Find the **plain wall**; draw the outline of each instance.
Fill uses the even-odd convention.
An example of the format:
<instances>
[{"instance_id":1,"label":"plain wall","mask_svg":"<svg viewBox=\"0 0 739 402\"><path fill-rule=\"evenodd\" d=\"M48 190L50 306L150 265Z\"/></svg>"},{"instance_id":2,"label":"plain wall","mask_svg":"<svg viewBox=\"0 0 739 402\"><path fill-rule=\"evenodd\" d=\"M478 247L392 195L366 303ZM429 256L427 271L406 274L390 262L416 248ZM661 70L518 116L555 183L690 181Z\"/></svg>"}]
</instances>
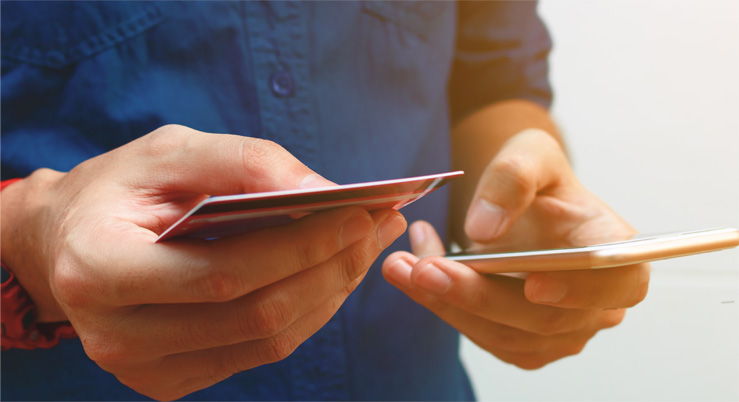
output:
<instances>
[{"instance_id":1,"label":"plain wall","mask_svg":"<svg viewBox=\"0 0 739 402\"><path fill-rule=\"evenodd\" d=\"M556 93L553 113L568 140L572 161L582 181L643 233L655 233L723 226L739 227L739 0L543 0L539 8L555 41L551 77ZM654 263L651 287L647 300L630 310L621 326L600 332L578 356L566 358L537 371L525 371L501 362L465 339L461 352L480 400L573 401L739 401L739 250L733 250Z\"/></svg>"}]
</instances>

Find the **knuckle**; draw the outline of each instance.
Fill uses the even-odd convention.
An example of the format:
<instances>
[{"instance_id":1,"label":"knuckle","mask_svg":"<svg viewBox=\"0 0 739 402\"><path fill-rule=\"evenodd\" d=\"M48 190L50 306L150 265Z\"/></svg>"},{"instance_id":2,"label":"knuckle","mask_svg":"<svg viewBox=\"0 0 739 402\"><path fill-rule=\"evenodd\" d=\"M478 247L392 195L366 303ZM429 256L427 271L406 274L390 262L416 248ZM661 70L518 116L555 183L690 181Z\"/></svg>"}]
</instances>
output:
<instances>
[{"instance_id":1,"label":"knuckle","mask_svg":"<svg viewBox=\"0 0 739 402\"><path fill-rule=\"evenodd\" d=\"M488 349L493 349L493 345L494 346L505 351L512 352L521 352L519 345L518 338L509 331L503 330L494 332L494 339L486 343L488 346L483 348Z\"/></svg>"},{"instance_id":2,"label":"knuckle","mask_svg":"<svg viewBox=\"0 0 739 402\"><path fill-rule=\"evenodd\" d=\"M167 336L166 342L171 348L171 350L182 351L192 350L194 346L198 348L203 348L208 345L221 344L227 344L232 334L229 330L213 331L210 327L202 325L197 321L194 322L186 321L175 325L171 326L172 334L176 333L176 336ZM224 320L224 326L230 322Z\"/></svg>"},{"instance_id":3,"label":"knuckle","mask_svg":"<svg viewBox=\"0 0 739 402\"><path fill-rule=\"evenodd\" d=\"M535 342L528 340L521 336L519 332L512 329L504 329L495 331L491 343L494 344L496 349L500 349L512 353L528 353L540 350L541 349L540 345Z\"/></svg>"},{"instance_id":4,"label":"knuckle","mask_svg":"<svg viewBox=\"0 0 739 402\"><path fill-rule=\"evenodd\" d=\"M141 383L140 375L120 374L116 374L115 376L118 381L127 386L143 394L148 396L153 399L161 400L158 396L157 390L151 390L147 389L146 385Z\"/></svg>"},{"instance_id":5,"label":"knuckle","mask_svg":"<svg viewBox=\"0 0 739 402\"><path fill-rule=\"evenodd\" d=\"M124 366L130 359L131 354L129 349L126 344L115 337L104 334L88 335L80 338L86 355L102 368L109 371L114 371L116 368Z\"/></svg>"},{"instance_id":6,"label":"knuckle","mask_svg":"<svg viewBox=\"0 0 739 402\"><path fill-rule=\"evenodd\" d=\"M368 240L373 236L365 236L363 241L359 241L350 245L344 245L342 240L345 223L337 219L325 220L330 216L324 216L321 222L326 228L321 234L311 239L310 238L298 245L298 253L299 259L302 264L311 266L325 261L336 255L342 259L348 258L353 260L360 261L364 259L372 250L376 243ZM372 226L372 219L367 211L357 211L352 206L352 212L346 211L344 213L352 216L351 220L359 218L365 220L368 228Z\"/></svg>"},{"instance_id":7,"label":"knuckle","mask_svg":"<svg viewBox=\"0 0 739 402\"><path fill-rule=\"evenodd\" d=\"M562 352L563 357L566 356L571 356L579 354L584 350L586 343L584 342L575 342L563 348L563 354Z\"/></svg>"},{"instance_id":8,"label":"knuckle","mask_svg":"<svg viewBox=\"0 0 739 402\"><path fill-rule=\"evenodd\" d=\"M649 279L648 277L644 279L641 279L636 287L633 297L628 304L627 307L632 307L638 304L643 301L646 297L648 293L649 287Z\"/></svg>"},{"instance_id":9,"label":"knuckle","mask_svg":"<svg viewBox=\"0 0 739 402\"><path fill-rule=\"evenodd\" d=\"M485 314L489 310L489 306L491 306L490 294L484 289L476 289L472 288L467 290L467 294L464 296L466 300L465 305L467 310L472 313L477 314Z\"/></svg>"},{"instance_id":10,"label":"knuckle","mask_svg":"<svg viewBox=\"0 0 739 402\"><path fill-rule=\"evenodd\" d=\"M162 126L155 130L154 132L179 132L183 130L189 130L189 128L185 126L178 124L173 123L169 123Z\"/></svg>"},{"instance_id":11,"label":"knuckle","mask_svg":"<svg viewBox=\"0 0 739 402\"><path fill-rule=\"evenodd\" d=\"M240 296L240 290L239 279L236 275L222 271L210 272L196 282L199 288L198 292L205 301L218 302L223 302L232 300Z\"/></svg>"},{"instance_id":12,"label":"knuckle","mask_svg":"<svg viewBox=\"0 0 739 402\"><path fill-rule=\"evenodd\" d=\"M273 141L266 139L251 138L243 141L243 149L245 157L245 161L255 166L260 166L262 161L267 161L273 158L275 155L285 153L287 152L284 147Z\"/></svg>"},{"instance_id":13,"label":"knuckle","mask_svg":"<svg viewBox=\"0 0 739 402\"><path fill-rule=\"evenodd\" d=\"M178 124L167 124L162 126L155 130L151 133L152 137L161 137L165 138L182 137L196 132L196 130L186 126Z\"/></svg>"},{"instance_id":14,"label":"knuckle","mask_svg":"<svg viewBox=\"0 0 739 402\"><path fill-rule=\"evenodd\" d=\"M175 150L179 150L185 138L184 134L195 131L187 127L175 124L169 124L158 128L142 138L145 153L149 156L154 157L160 157L168 154Z\"/></svg>"},{"instance_id":15,"label":"knuckle","mask_svg":"<svg viewBox=\"0 0 739 402\"><path fill-rule=\"evenodd\" d=\"M87 278L74 266L70 264L56 264L52 277L51 287L56 297L60 303L73 308L78 308L90 305L95 293L92 282Z\"/></svg>"},{"instance_id":16,"label":"knuckle","mask_svg":"<svg viewBox=\"0 0 739 402\"><path fill-rule=\"evenodd\" d=\"M548 312L539 320L537 321L534 330L537 334L549 336L566 332L570 329L568 312L566 310L558 309L553 309Z\"/></svg>"},{"instance_id":17,"label":"knuckle","mask_svg":"<svg viewBox=\"0 0 739 402\"><path fill-rule=\"evenodd\" d=\"M531 162L526 157L519 155L513 155L493 162L492 169L498 175L506 179L513 188L513 190L522 193L531 192L535 187L535 172Z\"/></svg>"},{"instance_id":18,"label":"knuckle","mask_svg":"<svg viewBox=\"0 0 739 402\"><path fill-rule=\"evenodd\" d=\"M184 395L176 390L162 387L160 384L152 383L151 380L143 380L137 376L116 376L117 380L136 391L152 399L159 401L170 401L178 399Z\"/></svg>"},{"instance_id":19,"label":"knuckle","mask_svg":"<svg viewBox=\"0 0 739 402\"><path fill-rule=\"evenodd\" d=\"M285 148L279 144L274 141L267 139L257 139L254 143L257 148L260 148L265 155L268 155L275 152L284 152Z\"/></svg>"},{"instance_id":20,"label":"knuckle","mask_svg":"<svg viewBox=\"0 0 739 402\"><path fill-rule=\"evenodd\" d=\"M137 390L137 391L147 393L156 392L156 390L150 390L146 381L144 382L145 378L149 377L150 373L146 372L138 371L128 371L120 373L116 373L115 376L117 380L125 385Z\"/></svg>"},{"instance_id":21,"label":"knuckle","mask_svg":"<svg viewBox=\"0 0 739 402\"><path fill-rule=\"evenodd\" d=\"M606 311L602 318L601 323L601 328L609 328L614 327L618 325L622 322L625 317L625 309L619 309L617 310L610 310Z\"/></svg>"},{"instance_id":22,"label":"knuckle","mask_svg":"<svg viewBox=\"0 0 739 402\"><path fill-rule=\"evenodd\" d=\"M180 378L170 387L173 391L168 394L167 400L177 400L192 393L220 382L230 377L233 373L224 374L220 373L212 375L206 374L202 374L195 377L186 377Z\"/></svg>"},{"instance_id":23,"label":"knuckle","mask_svg":"<svg viewBox=\"0 0 739 402\"><path fill-rule=\"evenodd\" d=\"M54 178L59 177L61 173L57 171L47 168L39 168L32 172L28 178L43 183L51 183Z\"/></svg>"},{"instance_id":24,"label":"knuckle","mask_svg":"<svg viewBox=\"0 0 739 402\"><path fill-rule=\"evenodd\" d=\"M224 349L215 355L215 359L210 362L204 369L205 378L220 379L226 378L243 370L244 366L243 357L238 353L233 353L230 351Z\"/></svg>"},{"instance_id":25,"label":"knuckle","mask_svg":"<svg viewBox=\"0 0 739 402\"><path fill-rule=\"evenodd\" d=\"M550 361L537 356L522 356L514 359L511 363L520 368L524 370L530 371L535 370L542 368L547 365Z\"/></svg>"},{"instance_id":26,"label":"knuckle","mask_svg":"<svg viewBox=\"0 0 739 402\"><path fill-rule=\"evenodd\" d=\"M276 336L266 339L262 345L261 350L262 355L261 358L266 363L271 363L283 360L290 356L299 344L290 336L286 334L281 334Z\"/></svg>"},{"instance_id":27,"label":"knuckle","mask_svg":"<svg viewBox=\"0 0 739 402\"><path fill-rule=\"evenodd\" d=\"M293 251L293 255L296 265L301 268L306 268L311 267L333 255L338 247L337 242L334 237L331 240L318 242L308 240L295 242Z\"/></svg>"},{"instance_id":28,"label":"knuckle","mask_svg":"<svg viewBox=\"0 0 739 402\"><path fill-rule=\"evenodd\" d=\"M178 392L167 390L162 390L154 389L150 391L146 389L141 389L143 390L139 390L140 393L149 397L152 399L159 401L171 401L179 399L183 395Z\"/></svg>"},{"instance_id":29,"label":"knuckle","mask_svg":"<svg viewBox=\"0 0 739 402\"><path fill-rule=\"evenodd\" d=\"M293 254L297 265L302 268L308 268L327 261L332 257L337 256L335 260L344 275L342 281L345 282L352 280L358 276L368 264L367 261L372 253L372 247L375 242L366 241L355 244L343 250L342 251L339 236L340 227L333 230L325 238L319 239L295 242Z\"/></svg>"},{"instance_id":30,"label":"knuckle","mask_svg":"<svg viewBox=\"0 0 739 402\"><path fill-rule=\"evenodd\" d=\"M338 259L337 266L338 276L339 283L349 286L369 267L370 257L371 251L368 249L372 246L365 244L358 244L347 250L342 257Z\"/></svg>"},{"instance_id":31,"label":"knuckle","mask_svg":"<svg viewBox=\"0 0 739 402\"><path fill-rule=\"evenodd\" d=\"M329 311L332 315L336 313L345 301L347 296L351 293L356 286L357 286L358 282L356 283L346 289L345 289L344 293L329 299L322 308L323 311Z\"/></svg>"},{"instance_id":32,"label":"knuckle","mask_svg":"<svg viewBox=\"0 0 739 402\"><path fill-rule=\"evenodd\" d=\"M251 338L260 338L273 337L285 329L291 321L291 317L290 310L283 300L266 299L254 304L252 309L242 321L241 319L240 329L241 333L246 339Z\"/></svg>"},{"instance_id":33,"label":"knuckle","mask_svg":"<svg viewBox=\"0 0 739 402\"><path fill-rule=\"evenodd\" d=\"M348 297L360 284L364 277L364 274L360 274L360 275L352 281L348 283L344 286L343 291L340 295L341 299L337 303L335 310L339 308L347 296Z\"/></svg>"},{"instance_id":34,"label":"knuckle","mask_svg":"<svg viewBox=\"0 0 739 402\"><path fill-rule=\"evenodd\" d=\"M138 392L156 400L165 401L176 400L218 381L204 383L202 376L192 377L185 374L186 370L173 370L169 369L163 364L164 360L160 360L153 365L146 365L122 371L114 374L120 382ZM201 372L203 368L212 367L211 363L200 367ZM220 377L221 380L225 377Z\"/></svg>"}]
</instances>

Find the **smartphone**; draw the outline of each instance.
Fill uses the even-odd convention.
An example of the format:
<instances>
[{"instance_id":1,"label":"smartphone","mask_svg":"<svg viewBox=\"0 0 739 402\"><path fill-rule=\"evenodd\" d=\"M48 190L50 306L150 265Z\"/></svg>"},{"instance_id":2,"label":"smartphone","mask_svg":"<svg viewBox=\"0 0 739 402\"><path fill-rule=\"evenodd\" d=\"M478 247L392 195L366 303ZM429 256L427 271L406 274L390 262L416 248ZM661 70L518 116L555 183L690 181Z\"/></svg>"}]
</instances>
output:
<instances>
[{"instance_id":1,"label":"smartphone","mask_svg":"<svg viewBox=\"0 0 739 402\"><path fill-rule=\"evenodd\" d=\"M685 232L681 232L636 238L631 240L593 245L585 247L487 254L472 254L458 253L444 256L448 259L460 262L484 273L500 273L575 270L609 268L720 250L739 246L739 230L735 228L719 228Z\"/></svg>"}]
</instances>

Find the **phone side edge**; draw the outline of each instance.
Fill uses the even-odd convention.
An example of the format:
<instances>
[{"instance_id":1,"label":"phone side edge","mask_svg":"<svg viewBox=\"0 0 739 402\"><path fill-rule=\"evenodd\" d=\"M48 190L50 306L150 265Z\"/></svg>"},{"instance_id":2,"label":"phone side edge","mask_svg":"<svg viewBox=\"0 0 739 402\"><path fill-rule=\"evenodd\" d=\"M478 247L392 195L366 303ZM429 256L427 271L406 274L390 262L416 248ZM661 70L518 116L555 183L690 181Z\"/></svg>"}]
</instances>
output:
<instances>
[{"instance_id":1,"label":"phone side edge","mask_svg":"<svg viewBox=\"0 0 739 402\"><path fill-rule=\"evenodd\" d=\"M641 263L716 251L732 248L739 246L739 229L733 231L715 232L704 235L685 238L680 238L665 242L646 243L627 247L615 247L592 251L592 258L593 268L607 268Z\"/></svg>"},{"instance_id":2,"label":"phone side edge","mask_svg":"<svg viewBox=\"0 0 739 402\"><path fill-rule=\"evenodd\" d=\"M572 251L564 253L548 254L528 254L525 252L521 252L514 256L506 255L510 253L491 254L475 256L460 256L448 258L469 266L481 273L539 272L573 270L578 270L591 269L593 259L592 252L580 249L573 249Z\"/></svg>"}]
</instances>

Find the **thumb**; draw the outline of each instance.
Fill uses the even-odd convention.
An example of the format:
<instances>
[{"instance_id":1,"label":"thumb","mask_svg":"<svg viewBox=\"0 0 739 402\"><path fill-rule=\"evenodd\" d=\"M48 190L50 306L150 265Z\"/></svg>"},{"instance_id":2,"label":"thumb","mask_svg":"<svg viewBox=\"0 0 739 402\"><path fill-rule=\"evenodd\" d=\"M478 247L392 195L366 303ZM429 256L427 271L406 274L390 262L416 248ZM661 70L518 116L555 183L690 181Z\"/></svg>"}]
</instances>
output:
<instances>
[{"instance_id":1,"label":"thumb","mask_svg":"<svg viewBox=\"0 0 739 402\"><path fill-rule=\"evenodd\" d=\"M215 195L272 191L334 185L331 181L325 179L303 164L285 149L272 141L235 135L205 133L183 126L169 125L160 128L130 144L145 148L136 150L152 157L143 162L146 168L135 170L141 173L134 179L139 183L143 182L153 184L160 190Z\"/></svg>"},{"instance_id":2,"label":"thumb","mask_svg":"<svg viewBox=\"0 0 739 402\"><path fill-rule=\"evenodd\" d=\"M509 139L483 172L468 211L465 222L465 232L470 239L477 242L488 242L502 236L519 216L528 208L538 193L556 185L562 177L569 177L563 173L570 171L567 161L561 148L554 138L542 130L530 129L522 132Z\"/></svg>"},{"instance_id":3,"label":"thumb","mask_svg":"<svg viewBox=\"0 0 739 402\"><path fill-rule=\"evenodd\" d=\"M409 233L412 251L415 255L421 258L429 256L443 256L445 253L445 249L443 243L435 230L431 224L425 221L416 221L409 227Z\"/></svg>"}]
</instances>

